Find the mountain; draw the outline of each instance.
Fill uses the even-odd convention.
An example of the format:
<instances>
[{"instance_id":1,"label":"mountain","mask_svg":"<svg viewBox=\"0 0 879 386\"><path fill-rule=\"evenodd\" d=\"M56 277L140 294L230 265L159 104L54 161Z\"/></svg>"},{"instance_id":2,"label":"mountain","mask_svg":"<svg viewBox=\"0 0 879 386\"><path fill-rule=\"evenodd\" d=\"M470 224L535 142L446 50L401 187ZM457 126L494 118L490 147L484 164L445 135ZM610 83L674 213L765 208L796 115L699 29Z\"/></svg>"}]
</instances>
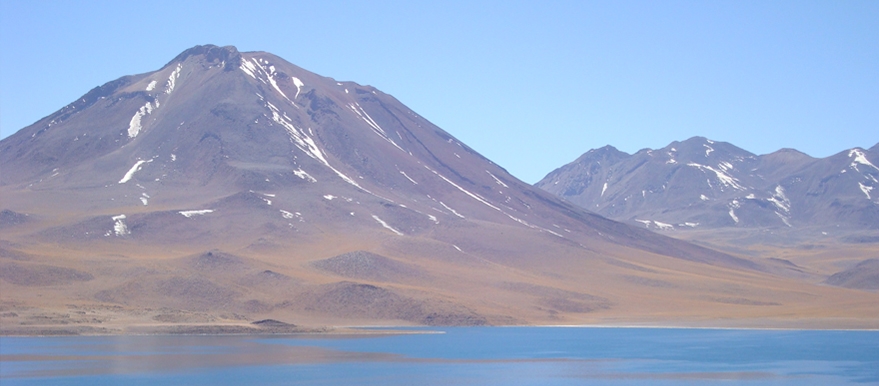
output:
<instances>
[{"instance_id":1,"label":"mountain","mask_svg":"<svg viewBox=\"0 0 879 386\"><path fill-rule=\"evenodd\" d=\"M821 286L822 276L767 259L752 259L726 254L614 221L580 208L521 181L379 89L313 74L269 53L206 45L188 49L157 71L120 78L93 89L79 99L0 142L0 228L0 320L5 332L45 330L51 333L173 331L199 324L212 325L210 332L257 328L249 322L272 319L271 325L406 324L486 324L693 321L765 318L774 315L823 318L844 317L856 326L873 323L871 293L852 301L851 290Z\"/></svg>"},{"instance_id":2,"label":"mountain","mask_svg":"<svg viewBox=\"0 0 879 386\"><path fill-rule=\"evenodd\" d=\"M695 137L682 142L674 142L659 150L645 149L631 155L609 147L589 151L573 162L553 171L534 186L610 218L656 230L669 231L673 230L733 228L754 229L793 229L836 234L879 229L879 195L874 188L879 187L879 169L872 160L879 160L877 145L870 149L854 148L823 159L815 159L794 149L783 149L770 154L757 156L731 144Z\"/></svg>"}]
</instances>

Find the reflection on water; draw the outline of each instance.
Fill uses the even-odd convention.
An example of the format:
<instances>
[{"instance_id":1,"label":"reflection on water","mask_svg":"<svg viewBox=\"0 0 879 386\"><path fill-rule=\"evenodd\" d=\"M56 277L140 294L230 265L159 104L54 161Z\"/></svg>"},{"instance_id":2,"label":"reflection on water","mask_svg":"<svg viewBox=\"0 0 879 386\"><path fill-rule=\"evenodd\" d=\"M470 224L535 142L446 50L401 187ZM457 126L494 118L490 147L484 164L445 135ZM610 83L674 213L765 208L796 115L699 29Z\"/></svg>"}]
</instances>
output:
<instances>
[{"instance_id":1,"label":"reflection on water","mask_svg":"<svg viewBox=\"0 0 879 386\"><path fill-rule=\"evenodd\" d=\"M0 385L24 384L219 384L277 384L328 385L341 384L382 385L436 385L459 384L490 385L544 385L621 384L632 385L729 383L755 385L879 384L879 332L859 331L783 331L593 328L443 328L444 334L415 334L348 337L331 336L133 336L24 338L0 338Z\"/></svg>"}]
</instances>

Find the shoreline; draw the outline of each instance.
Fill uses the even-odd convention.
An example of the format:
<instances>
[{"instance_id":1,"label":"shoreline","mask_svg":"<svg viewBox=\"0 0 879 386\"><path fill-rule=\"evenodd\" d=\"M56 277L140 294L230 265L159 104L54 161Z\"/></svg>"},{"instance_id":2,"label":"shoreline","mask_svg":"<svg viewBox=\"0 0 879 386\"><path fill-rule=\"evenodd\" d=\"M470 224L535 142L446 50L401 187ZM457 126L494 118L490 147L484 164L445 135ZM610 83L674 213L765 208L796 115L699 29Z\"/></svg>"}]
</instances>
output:
<instances>
[{"instance_id":1,"label":"shoreline","mask_svg":"<svg viewBox=\"0 0 879 386\"><path fill-rule=\"evenodd\" d=\"M665 329L698 330L742 330L765 331L856 331L879 332L879 328L875 327L865 328L820 328L814 327L810 328L806 327L799 328L795 327L732 327L710 326L682 326L660 325L532 325L527 326L496 326L499 327L530 327L553 328L570 328L623 329Z\"/></svg>"},{"instance_id":2,"label":"shoreline","mask_svg":"<svg viewBox=\"0 0 879 386\"><path fill-rule=\"evenodd\" d=\"M537 328L602 329L655 329L678 330L717 330L740 331L780 331L875 332L879 332L879 328L874 327L854 328L826 327L778 327L675 325L652 324L648 325L624 324L563 324L549 325L535 324L523 325L445 326L391 325L361 325L277 328L261 328L245 325L175 325L146 327L134 325L117 329L104 327L82 326L75 328L60 326L30 326L33 328L0 328L0 338L53 337L164 336L254 336L277 337L285 336L316 337L349 336L354 337L384 336L418 334L444 334L446 328Z\"/></svg>"}]
</instances>

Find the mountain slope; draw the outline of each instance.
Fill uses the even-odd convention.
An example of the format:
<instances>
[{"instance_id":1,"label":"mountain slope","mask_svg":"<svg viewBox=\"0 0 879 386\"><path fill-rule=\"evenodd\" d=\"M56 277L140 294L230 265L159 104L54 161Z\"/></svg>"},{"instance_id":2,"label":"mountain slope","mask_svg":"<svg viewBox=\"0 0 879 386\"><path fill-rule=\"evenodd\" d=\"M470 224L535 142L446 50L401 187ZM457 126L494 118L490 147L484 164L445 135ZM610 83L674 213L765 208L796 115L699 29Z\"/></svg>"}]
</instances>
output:
<instances>
[{"instance_id":1,"label":"mountain slope","mask_svg":"<svg viewBox=\"0 0 879 386\"><path fill-rule=\"evenodd\" d=\"M0 148L0 161L6 166L1 183L12 190L33 193L87 194L89 199L75 202L53 201L70 209L56 208L51 211L105 211L104 224L129 223L145 216L161 216L189 210L210 210L215 212L193 212L193 216L213 217L249 205L255 209L241 214L272 213L276 223L307 232L311 229L298 208L310 206L329 211L320 215L342 223L359 222L397 234L421 234L443 220L452 222L471 219L527 228L565 239L557 222L594 231L587 238L623 237L616 242L681 257L697 254L718 255L711 251L630 229L570 206L526 185L393 99L373 88L337 82L307 72L267 53L241 54L233 49L207 46L187 50L157 72L122 78L91 91L77 102L6 139ZM114 237L180 237L182 229L170 236L126 226L127 232L112 232ZM352 220L347 218L351 208L376 205ZM191 223L185 214L165 220L171 223ZM105 232L89 232L89 237L104 237ZM612 235L599 237L601 230Z\"/></svg>"},{"instance_id":2,"label":"mountain slope","mask_svg":"<svg viewBox=\"0 0 879 386\"><path fill-rule=\"evenodd\" d=\"M879 197L871 191L878 185L879 170L870 159L879 159L875 151L856 148L822 159L816 159L792 149L783 149L771 154L757 156L727 143L696 137L656 150L644 149L630 156L609 147L589 151L575 161L548 174L536 186L572 202L611 218L632 223L641 223L652 229L666 230L691 228L712 229L728 227L745 228L821 228L825 231L879 229Z\"/></svg>"},{"instance_id":3,"label":"mountain slope","mask_svg":"<svg viewBox=\"0 0 879 386\"><path fill-rule=\"evenodd\" d=\"M728 255L607 219L577 207L522 182L391 97L374 88L315 75L266 52L240 53L233 47L198 46L184 52L158 71L121 78L89 91L84 97L0 142L0 190L5 220L0 248L4 272L29 272L30 281L1 276L4 326L33 326L36 320L63 320L72 306L108 326L176 322L232 323L269 318L297 324L377 323L453 324L581 322L587 320L652 320L676 315L699 320L711 315L738 317L778 314L773 303L790 313L859 316L872 298L845 301L847 290L828 289L773 274L790 271L779 264ZM834 306L815 311L798 293L822 293Z\"/></svg>"}]
</instances>

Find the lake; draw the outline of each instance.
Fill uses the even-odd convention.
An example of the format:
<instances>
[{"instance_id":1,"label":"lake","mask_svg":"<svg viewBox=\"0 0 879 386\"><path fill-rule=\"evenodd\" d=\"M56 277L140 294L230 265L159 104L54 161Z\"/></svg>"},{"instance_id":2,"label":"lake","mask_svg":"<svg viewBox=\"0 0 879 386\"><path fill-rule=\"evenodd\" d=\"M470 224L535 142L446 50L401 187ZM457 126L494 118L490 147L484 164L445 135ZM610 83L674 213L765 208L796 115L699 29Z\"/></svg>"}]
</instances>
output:
<instances>
[{"instance_id":1,"label":"lake","mask_svg":"<svg viewBox=\"0 0 879 386\"><path fill-rule=\"evenodd\" d=\"M827 331L557 327L465 327L451 328L408 329L418 334L345 336L108 336L86 337L0 337L0 385L68 384L73 385L233 384L296 385L635 385L722 384L764 385L834 385L879 384L879 331Z\"/></svg>"}]
</instances>

